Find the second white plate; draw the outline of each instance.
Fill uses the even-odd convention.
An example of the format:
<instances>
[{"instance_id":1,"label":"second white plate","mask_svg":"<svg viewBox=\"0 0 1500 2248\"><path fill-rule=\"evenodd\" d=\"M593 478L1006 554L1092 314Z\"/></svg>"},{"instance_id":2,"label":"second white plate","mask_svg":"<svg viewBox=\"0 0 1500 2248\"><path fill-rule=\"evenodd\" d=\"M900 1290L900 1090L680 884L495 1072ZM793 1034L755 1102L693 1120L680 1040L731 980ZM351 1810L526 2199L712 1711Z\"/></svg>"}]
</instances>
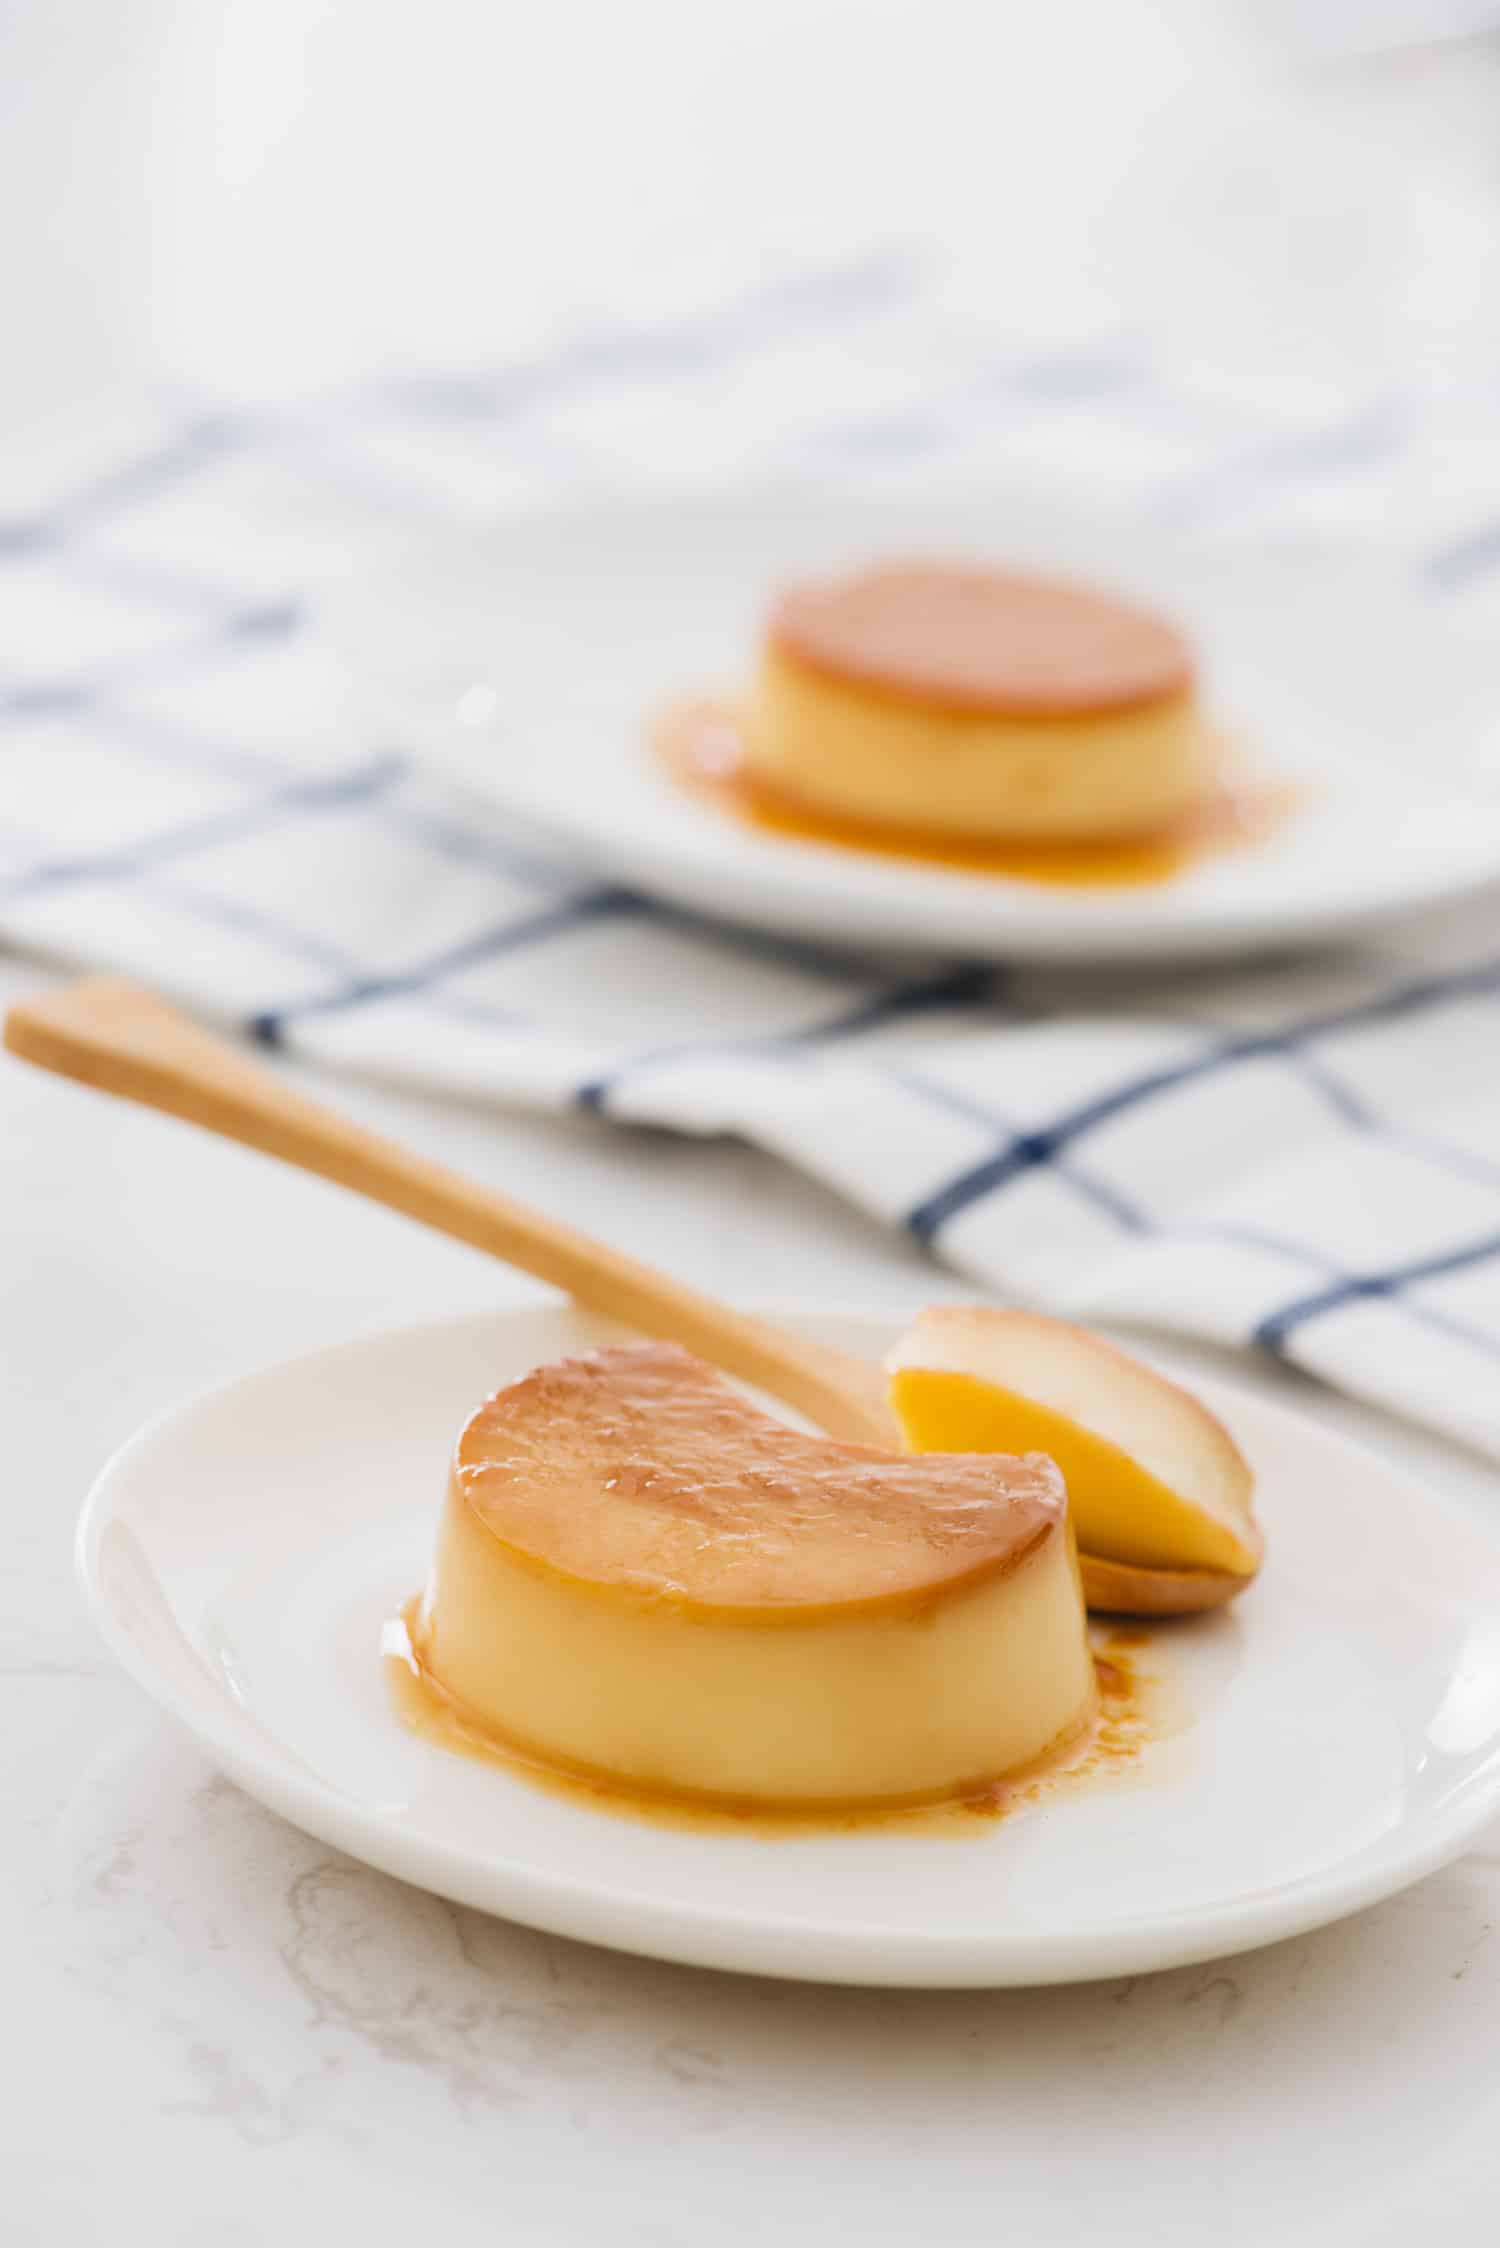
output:
<instances>
[{"instance_id":1,"label":"second white plate","mask_svg":"<svg viewBox=\"0 0 1500 2248\"><path fill-rule=\"evenodd\" d=\"M755 498L587 507L423 546L330 603L332 632L380 721L556 856L700 913L836 942L1019 959L1233 954L1335 936L1500 883L1500 768L1485 766L1500 733L1500 690L1494 668L1394 571L1367 560L1186 540L1048 495L1011 491L984 498L866 501L801 492ZM888 553L970 554L1092 578L1160 604L1189 628L1203 656L1211 705L1262 768L1308 786L1304 808L1270 841L1206 859L1167 885L1090 892L954 872L756 832L674 789L642 748L647 716L679 693L732 690L750 670L769 589L790 577Z\"/></svg>"},{"instance_id":2,"label":"second white plate","mask_svg":"<svg viewBox=\"0 0 1500 2248\"><path fill-rule=\"evenodd\" d=\"M100 1627L125 1666L247 1790L302 1827L380 1868L466 1903L571 1937L702 1965L852 1983L965 1986L1043 1983L1181 1965L1312 1928L1390 1893L1455 1856L1500 1803L1500 1541L1432 1493L1307 1421L1218 1383L1201 1385L1253 1458L1271 1556L1260 1582L1236 1610L1158 1632L1144 1660L1163 1673L1179 1725L1120 1779L1060 1787L1040 1803L958 1838L913 1827L777 1837L682 1830L592 1808L409 1734L392 1709L379 1652L382 1625L424 1579L453 1434L482 1393L543 1359L605 1340L611 1330L565 1307L544 1307L375 1336L247 1378L171 1413L130 1442L97 1484L80 1527L81 1575ZM877 1354L890 1338L868 1320L803 1319L822 1339Z\"/></svg>"}]
</instances>

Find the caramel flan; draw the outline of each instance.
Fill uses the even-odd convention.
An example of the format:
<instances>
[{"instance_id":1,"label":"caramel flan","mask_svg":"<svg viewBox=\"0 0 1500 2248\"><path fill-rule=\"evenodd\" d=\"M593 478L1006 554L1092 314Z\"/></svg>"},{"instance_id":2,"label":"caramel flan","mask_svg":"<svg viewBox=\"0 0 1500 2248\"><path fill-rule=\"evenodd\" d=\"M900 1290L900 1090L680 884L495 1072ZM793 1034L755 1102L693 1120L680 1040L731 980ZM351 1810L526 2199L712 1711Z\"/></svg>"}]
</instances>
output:
<instances>
[{"instance_id":1,"label":"caramel flan","mask_svg":"<svg viewBox=\"0 0 1500 2248\"><path fill-rule=\"evenodd\" d=\"M792 588L774 605L760 668L740 717L747 780L768 794L831 819L914 834L1040 843L1119 840L1170 830L1198 810L1212 793L1219 766L1219 744L1199 705L1192 650L1166 618L1103 592L1047 578L960 563L908 563Z\"/></svg>"},{"instance_id":2,"label":"caramel flan","mask_svg":"<svg viewBox=\"0 0 1500 2248\"><path fill-rule=\"evenodd\" d=\"M453 1461L432 1576L415 1618L412 1650L425 1678L473 1730L543 1762L639 1792L796 1810L916 1802L965 1793L1035 1765L1089 1733L1096 1694L1062 1476L1045 1457L906 1457L798 1432L765 1414L676 1345L643 1342L543 1366L490 1397L463 1428Z\"/></svg>"}]
</instances>

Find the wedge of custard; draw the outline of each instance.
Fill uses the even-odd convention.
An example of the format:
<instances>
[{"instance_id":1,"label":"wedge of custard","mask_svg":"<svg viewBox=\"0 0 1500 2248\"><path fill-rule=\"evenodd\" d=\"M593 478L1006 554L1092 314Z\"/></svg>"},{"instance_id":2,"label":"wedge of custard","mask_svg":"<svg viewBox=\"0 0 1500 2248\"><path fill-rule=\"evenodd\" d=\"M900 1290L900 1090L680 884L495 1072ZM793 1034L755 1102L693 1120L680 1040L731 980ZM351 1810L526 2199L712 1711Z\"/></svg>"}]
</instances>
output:
<instances>
[{"instance_id":1,"label":"wedge of custard","mask_svg":"<svg viewBox=\"0 0 1500 2248\"><path fill-rule=\"evenodd\" d=\"M1197 1573L1204 1587L1201 1599L1182 1598L1181 1607L1214 1605L1251 1582L1262 1561L1262 1536L1253 1511L1254 1479L1249 1464L1220 1420L1190 1392L1085 1328L1026 1311L979 1306L939 1306L926 1310L888 1356L892 1401L908 1445L919 1454L1039 1451L1054 1460L1067 1485L1079 1549L1089 1559L1149 1571Z\"/></svg>"},{"instance_id":2,"label":"wedge of custard","mask_svg":"<svg viewBox=\"0 0 1500 2248\"><path fill-rule=\"evenodd\" d=\"M1062 1475L1047 1457L899 1456L798 1432L762 1413L703 1364L673 1345L642 1343L544 1366L489 1398L463 1429L452 1466L434 1567L412 1637L424 1677L474 1731L529 1757L633 1791L795 1811L917 1803L978 1790L1042 1763L1091 1732L1096 1693Z\"/></svg>"}]
</instances>

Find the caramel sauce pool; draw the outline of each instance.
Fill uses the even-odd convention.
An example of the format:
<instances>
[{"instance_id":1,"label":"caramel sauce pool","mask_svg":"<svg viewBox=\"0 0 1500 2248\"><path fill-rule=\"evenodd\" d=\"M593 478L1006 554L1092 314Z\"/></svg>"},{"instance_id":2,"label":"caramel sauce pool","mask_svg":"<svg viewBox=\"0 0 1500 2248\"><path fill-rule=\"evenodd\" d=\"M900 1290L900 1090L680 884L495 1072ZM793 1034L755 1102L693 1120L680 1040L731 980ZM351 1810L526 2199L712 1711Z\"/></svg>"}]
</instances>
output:
<instances>
[{"instance_id":1,"label":"caramel sauce pool","mask_svg":"<svg viewBox=\"0 0 1500 2248\"><path fill-rule=\"evenodd\" d=\"M781 1839L820 1833L872 1831L971 1838L1010 1813L1074 1790L1130 1774L1150 1745L1181 1731L1181 1719L1161 1678L1139 1660L1152 1634L1135 1626L1094 1633L1094 1664L1099 1696L1098 1725L1084 1742L1065 1744L1038 1767L967 1796L906 1808L831 1808L795 1814L709 1804L641 1793L564 1770L523 1754L472 1726L429 1680L416 1659L409 1625L418 1604L415 1599L384 1627L382 1656L393 1709L406 1731L435 1746L497 1768L554 1796L592 1810L685 1832Z\"/></svg>"},{"instance_id":2,"label":"caramel sauce pool","mask_svg":"<svg viewBox=\"0 0 1500 2248\"><path fill-rule=\"evenodd\" d=\"M1206 858L1263 843L1282 828L1302 797L1289 783L1231 774L1191 817L1151 837L1061 844L1020 841L968 841L925 832L848 822L804 808L751 781L743 771L733 706L725 700L693 699L673 704L651 728L651 754L678 786L723 813L763 833L968 873L1066 888L1127 888L1167 884Z\"/></svg>"}]
</instances>

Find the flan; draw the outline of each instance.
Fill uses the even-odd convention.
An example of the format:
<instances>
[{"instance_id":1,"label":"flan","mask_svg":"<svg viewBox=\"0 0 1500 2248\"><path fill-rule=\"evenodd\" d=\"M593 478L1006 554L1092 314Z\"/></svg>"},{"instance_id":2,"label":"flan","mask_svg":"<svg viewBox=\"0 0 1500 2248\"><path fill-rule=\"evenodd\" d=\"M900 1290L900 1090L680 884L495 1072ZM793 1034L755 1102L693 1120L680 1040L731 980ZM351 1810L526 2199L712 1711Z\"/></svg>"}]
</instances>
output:
<instances>
[{"instance_id":1,"label":"flan","mask_svg":"<svg viewBox=\"0 0 1500 2248\"><path fill-rule=\"evenodd\" d=\"M906 563L788 589L772 610L759 671L740 715L746 779L769 797L851 826L926 836L1035 843L1127 840L1172 829L1199 809L1213 790L1219 762L1217 739L1200 706L1191 648L1170 620L1109 594L1053 579L960 563Z\"/></svg>"},{"instance_id":2,"label":"flan","mask_svg":"<svg viewBox=\"0 0 1500 2248\"><path fill-rule=\"evenodd\" d=\"M1055 1462L1067 1485L1079 1549L1085 1557L1149 1570L1209 1572L1248 1584L1260 1567L1263 1540L1253 1512L1254 1478L1250 1465L1221 1421L1191 1392L1083 1327L1026 1311L958 1305L928 1308L890 1353L891 1401L908 1443L916 1453L1043 1452Z\"/></svg>"},{"instance_id":3,"label":"flan","mask_svg":"<svg viewBox=\"0 0 1500 2248\"><path fill-rule=\"evenodd\" d=\"M761 1412L703 1363L674 1345L643 1342L543 1366L490 1397L463 1428L453 1460L433 1570L415 1619L412 1650L424 1676L470 1729L521 1754L634 1792L794 1811L916 1803L969 1793L1039 1764L1091 1732L1096 1690L1062 1477L1044 1457L914 1458L801 1433Z\"/></svg>"}]
</instances>

